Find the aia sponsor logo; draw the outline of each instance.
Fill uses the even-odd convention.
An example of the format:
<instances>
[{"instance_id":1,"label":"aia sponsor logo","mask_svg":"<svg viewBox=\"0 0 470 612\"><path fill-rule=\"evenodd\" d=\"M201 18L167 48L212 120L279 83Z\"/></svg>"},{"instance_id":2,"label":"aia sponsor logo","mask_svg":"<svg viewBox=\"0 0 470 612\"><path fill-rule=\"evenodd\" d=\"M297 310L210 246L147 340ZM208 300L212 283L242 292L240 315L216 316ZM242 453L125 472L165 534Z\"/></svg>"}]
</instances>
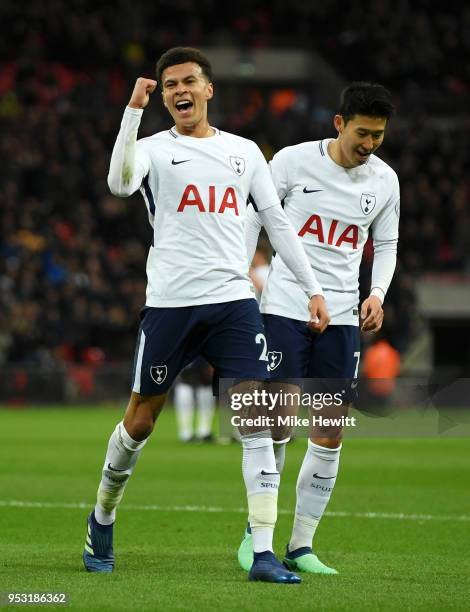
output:
<instances>
[{"instance_id":1,"label":"aia sponsor logo","mask_svg":"<svg viewBox=\"0 0 470 612\"><path fill-rule=\"evenodd\" d=\"M202 213L218 213L222 214L228 210L232 210L237 217L239 214L236 193L234 187L227 187L221 197L216 191L216 187L212 185L208 187L208 193L201 193L196 185L192 184L186 186L176 212L184 212L186 207L196 207Z\"/></svg>"},{"instance_id":2,"label":"aia sponsor logo","mask_svg":"<svg viewBox=\"0 0 470 612\"><path fill-rule=\"evenodd\" d=\"M340 247L344 244L350 244L353 250L357 249L359 234L359 227L353 224L347 226L335 219L322 221L319 215L314 214L309 217L299 232L300 237L310 234L315 235L320 243L327 244Z\"/></svg>"}]
</instances>

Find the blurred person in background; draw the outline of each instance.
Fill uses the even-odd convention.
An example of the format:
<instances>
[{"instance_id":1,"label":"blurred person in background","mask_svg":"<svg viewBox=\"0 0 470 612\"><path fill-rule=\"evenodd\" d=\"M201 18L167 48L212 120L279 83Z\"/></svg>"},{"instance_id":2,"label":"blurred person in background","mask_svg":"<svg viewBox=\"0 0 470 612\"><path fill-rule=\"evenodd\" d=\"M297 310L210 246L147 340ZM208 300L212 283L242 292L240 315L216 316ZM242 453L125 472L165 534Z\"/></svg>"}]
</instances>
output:
<instances>
[{"instance_id":1,"label":"blurred person in background","mask_svg":"<svg viewBox=\"0 0 470 612\"><path fill-rule=\"evenodd\" d=\"M369 397L366 398L369 409L373 412L377 411L383 414L383 410L387 405L391 395L395 389L396 379L399 374L401 361L400 354L380 332L372 340L370 344L366 349L364 355L362 373L367 381L367 389Z\"/></svg>"},{"instance_id":2,"label":"blurred person in background","mask_svg":"<svg viewBox=\"0 0 470 612\"><path fill-rule=\"evenodd\" d=\"M178 439L182 442L212 442L214 438L212 430L215 402L212 383L213 369L209 363L203 358L198 358L184 369L175 383L174 392L174 402L178 432Z\"/></svg>"}]
</instances>

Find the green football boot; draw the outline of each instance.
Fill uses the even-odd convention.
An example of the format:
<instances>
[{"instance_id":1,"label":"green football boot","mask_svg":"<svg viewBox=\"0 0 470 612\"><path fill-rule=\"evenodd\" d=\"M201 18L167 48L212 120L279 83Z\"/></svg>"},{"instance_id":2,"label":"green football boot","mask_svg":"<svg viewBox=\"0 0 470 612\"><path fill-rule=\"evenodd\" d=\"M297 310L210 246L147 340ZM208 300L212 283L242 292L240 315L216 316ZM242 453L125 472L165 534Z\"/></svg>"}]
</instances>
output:
<instances>
[{"instance_id":1,"label":"green football boot","mask_svg":"<svg viewBox=\"0 0 470 612\"><path fill-rule=\"evenodd\" d=\"M303 547L291 552L290 553L287 546L285 558L283 560L284 565L290 570L294 571L317 574L334 575L338 574L337 570L329 567L322 563L312 551L311 547Z\"/></svg>"},{"instance_id":2,"label":"green football boot","mask_svg":"<svg viewBox=\"0 0 470 612\"><path fill-rule=\"evenodd\" d=\"M242 569L248 572L250 571L253 564L254 555L253 554L253 545L251 529L248 523L244 536L238 550L238 560L240 565Z\"/></svg>"}]
</instances>

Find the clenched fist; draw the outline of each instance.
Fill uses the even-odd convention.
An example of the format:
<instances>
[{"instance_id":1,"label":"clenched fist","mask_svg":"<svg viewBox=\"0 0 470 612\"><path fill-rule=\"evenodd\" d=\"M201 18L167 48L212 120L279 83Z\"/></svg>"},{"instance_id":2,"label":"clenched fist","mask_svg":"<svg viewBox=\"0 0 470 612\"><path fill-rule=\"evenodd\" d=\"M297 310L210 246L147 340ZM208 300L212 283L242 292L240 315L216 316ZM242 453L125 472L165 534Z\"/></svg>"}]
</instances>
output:
<instances>
[{"instance_id":1,"label":"clenched fist","mask_svg":"<svg viewBox=\"0 0 470 612\"><path fill-rule=\"evenodd\" d=\"M142 109L146 107L149 101L149 97L151 93L153 93L157 86L157 81L141 77L137 79L137 80L128 105L131 108L138 109Z\"/></svg>"}]
</instances>

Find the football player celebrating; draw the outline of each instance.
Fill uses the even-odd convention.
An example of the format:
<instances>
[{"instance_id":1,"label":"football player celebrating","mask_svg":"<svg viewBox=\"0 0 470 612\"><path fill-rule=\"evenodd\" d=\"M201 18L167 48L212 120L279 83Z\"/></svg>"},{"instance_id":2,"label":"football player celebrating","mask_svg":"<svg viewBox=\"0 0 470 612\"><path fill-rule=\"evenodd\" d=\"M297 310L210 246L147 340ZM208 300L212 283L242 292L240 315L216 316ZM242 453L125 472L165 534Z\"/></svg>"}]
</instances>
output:
<instances>
[{"instance_id":1,"label":"football player celebrating","mask_svg":"<svg viewBox=\"0 0 470 612\"><path fill-rule=\"evenodd\" d=\"M298 234L324 292L331 321L324 334L314 334L307 326L304 312L306 301L298 284L279 253L274 257L261 300L269 349L276 358L271 367L273 378L353 379L357 378L360 354L360 326L363 331L379 331L383 320L382 305L395 269L399 219L399 183L396 173L374 153L383 142L385 129L393 110L389 92L379 84L354 82L342 92L339 111L333 119L338 138L305 143L285 148L275 155L270 165L277 192L284 205L284 209ZM336 574L335 570L324 565L312 551L313 536L333 491L338 470L342 432L338 429L333 432L311 431L307 450L297 481L297 499L293 529L284 562L291 569L313 573ZM373 237L374 251L371 293L359 309L359 270L363 249L370 231ZM251 209L248 214L247 239L250 258L254 252L262 220ZM248 526L238 554L241 567L250 569L252 561L252 537ZM274 446L278 471L282 470L285 452L285 440Z\"/></svg>"},{"instance_id":2,"label":"football player celebrating","mask_svg":"<svg viewBox=\"0 0 470 612\"><path fill-rule=\"evenodd\" d=\"M312 328L322 332L329 320L322 292L300 242L281 206L267 164L255 143L212 127L207 119L207 105L213 94L211 67L207 58L197 49L179 47L168 50L157 62L157 78L162 88L163 103L176 123L171 129L137 141L137 134L143 111L157 86L157 80L138 78L124 114L111 159L108 181L112 194L126 198L140 189L146 205L153 235L147 261L147 291L135 353L131 398L123 419L110 437L95 508L88 517L88 532L83 557L86 570L94 572L111 572L114 566L112 537L116 511L125 487L164 403L168 390L180 371L198 355L204 356L222 378L250 381L263 380L268 375L263 323L248 275L249 265L245 241L246 208L248 199L255 206L274 246L306 294L306 307ZM301 582L299 577L289 571L275 558L272 548L272 535L277 513L277 494L279 475L276 469L272 440L267 431L254 431L243 437L243 474L246 486L255 560L249 576L250 580L287 583Z\"/></svg>"}]
</instances>

